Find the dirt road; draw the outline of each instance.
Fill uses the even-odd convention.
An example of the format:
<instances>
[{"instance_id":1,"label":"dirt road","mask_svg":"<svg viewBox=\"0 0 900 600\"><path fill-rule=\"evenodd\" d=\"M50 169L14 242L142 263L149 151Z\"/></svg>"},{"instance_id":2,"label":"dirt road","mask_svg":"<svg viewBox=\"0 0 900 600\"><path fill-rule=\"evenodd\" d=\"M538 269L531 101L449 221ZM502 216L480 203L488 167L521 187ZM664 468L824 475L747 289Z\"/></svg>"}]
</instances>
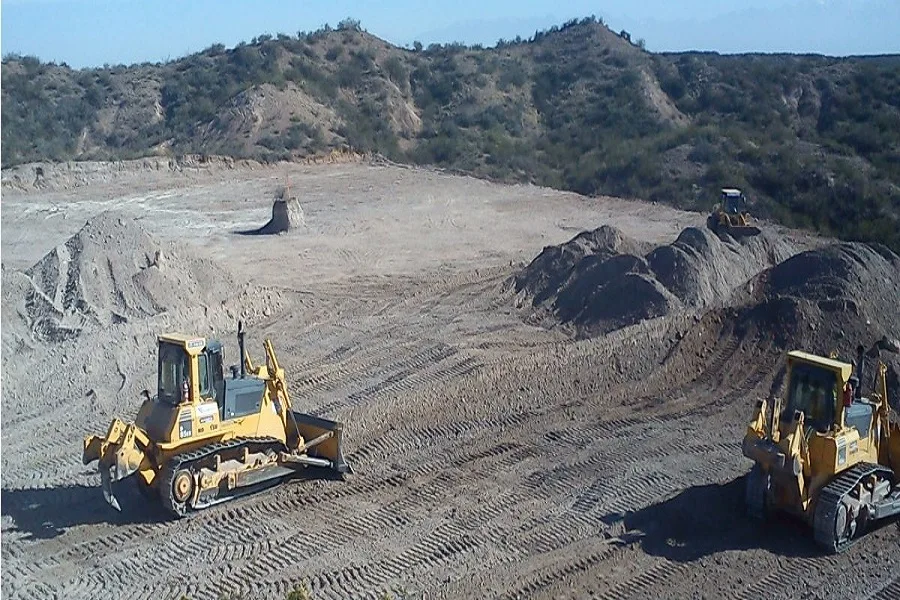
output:
<instances>
[{"instance_id":1,"label":"dirt road","mask_svg":"<svg viewBox=\"0 0 900 600\"><path fill-rule=\"evenodd\" d=\"M142 172L68 191L2 193L2 261L5 270L26 269L78 232L88 219L108 209L130 216L156 239L185 241L195 255L227 266L237 277L278 292L278 306L256 310L247 339L251 353L259 357L264 336L274 342L299 408L344 421L349 459L357 473L344 482L299 481L171 523L149 509L116 514L104 503L95 471L80 464L81 435L104 431L112 414L132 417L142 388L153 387L155 328L160 322L210 333L190 307L85 333L78 341L30 345L7 338L8 316L23 306L4 283L2 550L4 598L254 598L280 598L305 579L316 598L376 597L382 590L428 598L835 598L863 596L897 598L900 533L892 522L841 557L821 557L803 528L785 520L758 529L742 515L743 475L749 467L738 446L754 399L768 390L779 356L768 340L739 337L719 314L674 313L591 339L574 341L560 331L526 326L517 311L508 279L544 248L606 223L641 241L668 243L687 225L702 225L704 216L619 199L592 199L531 187L510 187L412 169L350 164L290 168L291 184L302 205L306 229L281 236L240 235L265 223L286 169L233 170L205 175ZM213 333L234 348L234 332L224 325Z\"/></svg>"}]
</instances>

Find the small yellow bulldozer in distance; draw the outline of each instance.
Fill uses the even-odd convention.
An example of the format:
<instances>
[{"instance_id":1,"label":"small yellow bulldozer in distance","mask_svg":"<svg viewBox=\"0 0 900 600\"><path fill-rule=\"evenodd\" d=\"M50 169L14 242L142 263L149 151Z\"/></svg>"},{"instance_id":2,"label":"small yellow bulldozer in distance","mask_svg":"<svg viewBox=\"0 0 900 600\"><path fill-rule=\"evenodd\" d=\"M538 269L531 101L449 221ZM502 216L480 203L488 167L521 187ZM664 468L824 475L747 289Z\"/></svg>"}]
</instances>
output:
<instances>
[{"instance_id":1,"label":"small yellow bulldozer in distance","mask_svg":"<svg viewBox=\"0 0 900 600\"><path fill-rule=\"evenodd\" d=\"M239 366L231 366L231 377L224 376L224 347L218 340L178 334L158 336L158 391L152 398L147 390L135 421L127 424L117 418L112 421L105 436L89 436L84 439L82 460L85 465L97 460L104 497L113 508L121 510L111 484L132 477L143 495L156 499L176 518L256 491L309 468L339 479L352 471L342 452L343 425L339 423L292 410L283 369L279 365L271 341L265 340L266 363L255 368L244 348L244 325L238 323Z\"/></svg>"},{"instance_id":2,"label":"small yellow bulldozer in distance","mask_svg":"<svg viewBox=\"0 0 900 600\"><path fill-rule=\"evenodd\" d=\"M707 219L707 227L718 235L725 232L733 237L760 235L761 231L758 227L751 224L751 218L747 206L747 200L742 191L735 188L722 188L720 194L720 202L716 204Z\"/></svg>"},{"instance_id":3,"label":"small yellow bulldozer in distance","mask_svg":"<svg viewBox=\"0 0 900 600\"><path fill-rule=\"evenodd\" d=\"M787 388L786 401L758 401L742 445L743 455L755 461L746 481L746 500L748 511L755 518L764 518L773 510L797 515L812 528L815 542L829 552L840 553L858 541L873 523L900 514L900 425L892 417L887 395L886 366L878 360L875 376L876 389L869 398L862 395L865 358L864 348L859 346L856 374L851 363L798 351L788 352L786 375Z\"/></svg>"}]
</instances>

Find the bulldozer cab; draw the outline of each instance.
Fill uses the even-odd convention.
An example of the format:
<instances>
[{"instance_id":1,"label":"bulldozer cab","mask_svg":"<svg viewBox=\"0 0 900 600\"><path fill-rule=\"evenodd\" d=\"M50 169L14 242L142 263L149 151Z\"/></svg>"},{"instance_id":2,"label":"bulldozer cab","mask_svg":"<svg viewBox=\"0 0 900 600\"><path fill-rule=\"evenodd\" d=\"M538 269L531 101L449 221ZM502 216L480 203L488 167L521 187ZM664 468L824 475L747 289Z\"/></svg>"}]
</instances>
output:
<instances>
[{"instance_id":1,"label":"bulldozer cab","mask_svg":"<svg viewBox=\"0 0 900 600\"><path fill-rule=\"evenodd\" d=\"M845 387L852 372L852 365L835 360L798 351L788 352L788 361L787 396L784 410L781 416L782 422L791 422L795 413L802 412L807 426L821 433L827 432L833 428L843 429L845 417L853 415L853 411L849 411L847 416L842 409Z\"/></svg>"},{"instance_id":2,"label":"bulldozer cab","mask_svg":"<svg viewBox=\"0 0 900 600\"><path fill-rule=\"evenodd\" d=\"M797 363L792 368L785 412L782 421L789 422L794 414L798 412L804 413L806 424L820 432L828 431L835 422L836 408L836 396L837 377L834 372L819 366L802 363Z\"/></svg>"},{"instance_id":3,"label":"bulldozer cab","mask_svg":"<svg viewBox=\"0 0 900 600\"><path fill-rule=\"evenodd\" d=\"M216 403L220 422L240 418L259 412L265 390L265 382L255 377L245 377L244 364L240 365L240 377L237 367L233 367L233 376L226 381L224 363L224 349L220 340L188 337L174 334L159 337L158 397L160 401L171 405Z\"/></svg>"},{"instance_id":4,"label":"bulldozer cab","mask_svg":"<svg viewBox=\"0 0 900 600\"><path fill-rule=\"evenodd\" d=\"M158 337L158 397L161 402L174 405L189 402L201 402L205 400L216 399L220 404L224 396L224 381L222 365L222 344L215 340L172 334Z\"/></svg>"}]
</instances>

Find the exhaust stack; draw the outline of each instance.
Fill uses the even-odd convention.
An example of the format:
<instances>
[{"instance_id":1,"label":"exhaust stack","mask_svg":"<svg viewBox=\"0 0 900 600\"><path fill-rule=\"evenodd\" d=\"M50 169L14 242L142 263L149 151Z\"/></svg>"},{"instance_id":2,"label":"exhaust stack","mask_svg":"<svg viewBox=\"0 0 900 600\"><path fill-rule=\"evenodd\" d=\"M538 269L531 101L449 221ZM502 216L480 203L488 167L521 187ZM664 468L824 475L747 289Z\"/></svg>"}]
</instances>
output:
<instances>
[{"instance_id":1,"label":"exhaust stack","mask_svg":"<svg viewBox=\"0 0 900 600\"><path fill-rule=\"evenodd\" d=\"M861 399L862 395L863 380L865 357L865 349L863 345L858 345L857 350L857 371L856 375L858 380L858 385L854 392L857 400Z\"/></svg>"},{"instance_id":2,"label":"exhaust stack","mask_svg":"<svg viewBox=\"0 0 900 600\"><path fill-rule=\"evenodd\" d=\"M239 321L238 326L238 341L240 356L239 364L240 368L240 378L244 379L246 375L245 351L244 338L244 332L242 322L243 321Z\"/></svg>"}]
</instances>

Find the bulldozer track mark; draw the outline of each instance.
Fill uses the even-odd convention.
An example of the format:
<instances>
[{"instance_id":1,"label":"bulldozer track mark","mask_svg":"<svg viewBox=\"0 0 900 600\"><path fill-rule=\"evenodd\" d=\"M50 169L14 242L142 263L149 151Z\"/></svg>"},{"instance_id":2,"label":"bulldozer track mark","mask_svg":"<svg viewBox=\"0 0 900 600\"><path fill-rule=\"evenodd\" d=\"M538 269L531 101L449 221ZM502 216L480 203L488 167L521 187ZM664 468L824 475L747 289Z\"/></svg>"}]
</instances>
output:
<instances>
[{"instance_id":1,"label":"bulldozer track mark","mask_svg":"<svg viewBox=\"0 0 900 600\"><path fill-rule=\"evenodd\" d=\"M447 359L458 351L450 346L439 344L414 354L407 358L384 367L380 367L367 375L364 379L373 379L377 382L361 390L352 393L344 399L336 400L315 409L311 414L318 416L324 416L338 409L356 406L390 388L398 382L427 367L432 364Z\"/></svg>"},{"instance_id":2,"label":"bulldozer track mark","mask_svg":"<svg viewBox=\"0 0 900 600\"><path fill-rule=\"evenodd\" d=\"M546 514L533 518L526 524L519 526L505 537L503 545L512 552L525 557L530 557L557 550L589 537L605 534L611 528L603 520L603 516L596 513L588 513L582 514L565 511L560 513Z\"/></svg>"},{"instance_id":3,"label":"bulldozer track mark","mask_svg":"<svg viewBox=\"0 0 900 600\"><path fill-rule=\"evenodd\" d=\"M306 578L316 596L335 595L346 598L356 593L376 590L377 587L403 572L420 565L432 565L452 559L457 554L475 549L474 540L452 538L453 534L461 535L458 528L451 523L440 526L422 541L396 556L380 562L352 565L340 570L315 574ZM298 564L295 553L287 551L282 554L277 553L267 556L265 563L255 563L246 568L237 570L225 576L223 582L230 589L243 593L254 591L272 591L272 587L284 589L296 582L296 574L284 579L277 578L284 572L295 571ZM261 590L254 590L256 582L263 582ZM310 543L304 539L303 544Z\"/></svg>"},{"instance_id":4,"label":"bulldozer track mark","mask_svg":"<svg viewBox=\"0 0 900 600\"><path fill-rule=\"evenodd\" d=\"M338 585L338 590L342 595L371 590L390 579L418 566L432 566L445 561L462 552L473 551L496 535L484 532L484 527L493 520L510 515L517 504L527 500L527 496L515 491L507 491L480 505L478 510L459 516L451 522L442 523L423 541L395 557L374 565L363 567L359 566L333 573L323 574L314 586L334 586L337 582L358 581L365 585L357 584L353 586ZM465 474L441 474L392 506L393 511L416 509L425 506L440 506L445 498L440 492L447 490L460 479L465 479Z\"/></svg>"},{"instance_id":5,"label":"bulldozer track mark","mask_svg":"<svg viewBox=\"0 0 900 600\"><path fill-rule=\"evenodd\" d=\"M483 459L496 458L504 454L521 450L520 444L504 443L485 450L467 450L461 453L449 453L442 460L413 467L401 473L393 474L375 481L359 481L350 486L345 487L327 488L309 496L291 493L290 485L272 491L273 499L265 493L252 496L193 515L192 520L205 526L218 527L229 521L234 521L237 526L239 521L253 520L260 521L264 513L284 514L296 509L323 504L332 504L345 498L371 496L386 489L402 487L415 478L432 475L438 466L453 467L461 467ZM289 493L289 497L276 497L280 493Z\"/></svg>"},{"instance_id":6,"label":"bulldozer track mark","mask_svg":"<svg viewBox=\"0 0 900 600\"><path fill-rule=\"evenodd\" d=\"M613 547L607 546L600 550L589 554L565 565L551 570L533 579L524 585L507 594L499 596L502 600L518 600L532 596L562 579L587 570L605 560L613 551Z\"/></svg>"},{"instance_id":7,"label":"bulldozer track mark","mask_svg":"<svg viewBox=\"0 0 900 600\"><path fill-rule=\"evenodd\" d=\"M349 499L359 496L370 496L383 490L402 486L408 479L408 475L393 475L373 482L360 482L348 487L326 488L313 495L301 495L302 491L293 489L292 485L288 484L279 489L270 490L210 509L205 514L199 513L191 519L202 526L217 527L222 523L228 521L243 522L259 522L268 514L286 514L292 511L323 504L333 503L345 498Z\"/></svg>"},{"instance_id":8,"label":"bulldozer track mark","mask_svg":"<svg viewBox=\"0 0 900 600\"><path fill-rule=\"evenodd\" d=\"M224 523L234 521L236 525L240 522L263 520L265 514L285 514L301 508L323 504L332 504L345 498L372 496L377 492L390 488L400 488L416 477L428 476L433 474L438 465L433 462L410 469L402 474L395 474L376 481L356 483L352 486L337 488L328 488L310 496L291 494L287 497L268 498L266 493L252 496L193 515L191 520L205 527L219 527ZM501 444L488 450L470 451L448 455L445 460L439 462L440 466L457 467L467 465L478 460L497 457L520 449L518 444ZM397 525L406 524L396 521L395 515L388 512L382 517L388 522L393 522ZM392 504L370 515L380 515L397 504ZM360 524L361 531L378 523ZM357 527L348 522L343 527L348 530ZM354 518L370 521L369 517L362 515ZM400 501L404 504L412 503L412 498ZM273 495L285 490L281 488L273 491ZM436 484L430 483L425 486L426 490ZM460 478L466 473L459 473ZM450 475L440 474L445 478Z\"/></svg>"},{"instance_id":9,"label":"bulldozer track mark","mask_svg":"<svg viewBox=\"0 0 900 600\"><path fill-rule=\"evenodd\" d=\"M460 480L466 479L466 472L454 473L441 473L408 494L369 513L355 514L343 519L332 530L320 533L314 536L304 535L303 545L315 549L317 554L323 554L362 537L367 537L374 531L399 530L413 523L405 514L423 506L437 506L459 486ZM242 581L256 581L265 580L279 571L279 561L269 562L272 552L266 552L264 563L253 562L225 578L225 582L235 586ZM465 523L477 526L485 520L509 513L509 509L515 502L525 500L525 496L511 496L506 498L502 494L493 502L500 502L501 506L492 506L492 502L484 505L472 515L467 516ZM254 550L268 548L258 543L248 548L231 551L244 557L250 556ZM455 524L446 524L436 531L468 531ZM222 551L217 549L206 553L211 559L222 555ZM433 473L433 468L419 467L420 474ZM278 547L290 548L290 544L282 543ZM285 552L289 556L293 556L293 552ZM514 448L508 447L502 450L510 450Z\"/></svg>"},{"instance_id":10,"label":"bulldozer track mark","mask_svg":"<svg viewBox=\"0 0 900 600\"><path fill-rule=\"evenodd\" d=\"M664 494L678 488L667 475L656 473L643 478L638 482L624 488L607 504L603 505L604 509L620 513L642 508L650 504Z\"/></svg>"},{"instance_id":11,"label":"bulldozer track mark","mask_svg":"<svg viewBox=\"0 0 900 600\"><path fill-rule=\"evenodd\" d=\"M458 350L448 347L437 347L413 356L409 360L392 366L392 370L401 367L401 369L375 384L364 389L350 394L344 403L345 408L355 406L389 390L412 390L416 388L411 380L415 380L418 385L439 381L447 376L452 376L456 370L464 370L473 359L467 359L458 365L435 373L422 375L421 373L432 365L440 362L456 354ZM376 378L383 376L387 371L376 374Z\"/></svg>"},{"instance_id":12,"label":"bulldozer track mark","mask_svg":"<svg viewBox=\"0 0 900 600\"><path fill-rule=\"evenodd\" d=\"M896 576L893 580L889 581L886 585L869 597L869 600L895 600L900 597L900 576Z\"/></svg>"},{"instance_id":13,"label":"bulldozer track mark","mask_svg":"<svg viewBox=\"0 0 900 600\"><path fill-rule=\"evenodd\" d=\"M739 348L741 340L735 336L730 336L723 348L721 345L721 337L716 345L701 375L695 379L689 384L691 387L711 385L714 376L720 373L723 367Z\"/></svg>"},{"instance_id":14,"label":"bulldozer track mark","mask_svg":"<svg viewBox=\"0 0 900 600\"><path fill-rule=\"evenodd\" d=\"M436 383L451 377L459 377L475 370L482 365L475 359L470 357L459 363L432 373L421 373L426 365L421 365L396 374L375 385L350 395L344 403L343 408L356 406L387 391L402 392L414 391L420 387L432 383Z\"/></svg>"},{"instance_id":15,"label":"bulldozer track mark","mask_svg":"<svg viewBox=\"0 0 900 600\"><path fill-rule=\"evenodd\" d=\"M386 368L390 370L390 365L384 367L384 360L395 361L398 348L396 344L389 343L371 344L372 330L357 332L338 349L314 361L302 363L292 370L300 373L314 369L321 371L300 378L291 384L291 393L299 397L315 392L330 391L348 384L369 379L374 371ZM414 339L422 339L426 333L416 326L409 334L417 334Z\"/></svg>"},{"instance_id":16,"label":"bulldozer track mark","mask_svg":"<svg viewBox=\"0 0 900 600\"><path fill-rule=\"evenodd\" d=\"M837 561L834 556L821 556L819 557L797 557L792 559L790 569L768 570L766 575L762 576L740 590L736 591L734 597L738 600L759 600L771 596L771 589L788 589L791 584L796 582L798 576L805 572L811 572L821 569L823 564L836 565Z\"/></svg>"},{"instance_id":17,"label":"bulldozer track mark","mask_svg":"<svg viewBox=\"0 0 900 600\"><path fill-rule=\"evenodd\" d=\"M349 566L345 569L317 574L312 577L310 586L314 594L333 595L344 598L369 597L375 592L380 591L380 587L405 573L421 568L432 568L448 561L460 554L476 551L481 545L466 529L452 523L446 523L440 525L423 540L397 555L380 562Z\"/></svg>"},{"instance_id":18,"label":"bulldozer track mark","mask_svg":"<svg viewBox=\"0 0 900 600\"><path fill-rule=\"evenodd\" d=\"M625 417L595 422L589 425L563 430L556 430L549 432L544 436L547 441L556 444L564 444L568 446L580 448L595 442L600 434L622 433L629 428L636 427L646 427L649 421L657 420L653 418L643 420Z\"/></svg>"},{"instance_id":19,"label":"bulldozer track mark","mask_svg":"<svg viewBox=\"0 0 900 600\"><path fill-rule=\"evenodd\" d=\"M497 431L508 428L519 426L540 415L537 411L527 411L522 413L508 414L499 417L455 422L412 430L402 430L388 433L366 442L357 449L348 454L349 459L358 462L373 460L377 449L382 457L413 448L423 443L431 444L435 441L445 441L449 443L462 436L471 436L487 431Z\"/></svg>"},{"instance_id":20,"label":"bulldozer track mark","mask_svg":"<svg viewBox=\"0 0 900 600\"><path fill-rule=\"evenodd\" d=\"M649 473L622 484L611 482L606 477L602 477L595 481L586 492L579 496L570 510L576 513L588 513L600 507L608 512L623 512L643 507L644 503L648 503L675 488L676 486L669 477L661 473Z\"/></svg>"},{"instance_id":21,"label":"bulldozer track mark","mask_svg":"<svg viewBox=\"0 0 900 600\"><path fill-rule=\"evenodd\" d=\"M325 362L325 358L320 361L303 369L319 369L320 372L304 377L291 386L291 395L298 397L303 397L311 395L315 392L325 392L334 390L352 383L366 379L373 368L377 368L386 357L390 357L397 349L385 344L374 349L363 350L351 356L354 362L342 362L337 364Z\"/></svg>"},{"instance_id":22,"label":"bulldozer track mark","mask_svg":"<svg viewBox=\"0 0 900 600\"><path fill-rule=\"evenodd\" d=\"M572 463L564 464L549 470L540 471L531 476L527 476L524 486L530 489L567 495L578 486L586 472L597 478L584 493L596 493L604 487L603 482L609 483L617 467L654 459L664 458L673 454L670 440L660 438L652 428L645 428L629 437L629 443L634 446L626 455L616 455L606 449L601 441L608 442L613 449L618 445L618 438L596 439L592 447L596 449L589 455ZM637 444L647 441L646 445L641 446ZM590 502L586 497L582 502ZM604 428L597 428L599 433Z\"/></svg>"},{"instance_id":23,"label":"bulldozer track mark","mask_svg":"<svg viewBox=\"0 0 900 600\"><path fill-rule=\"evenodd\" d=\"M54 598L58 597L55 590L49 585L41 581L35 580L26 582L17 589L17 593L12 597L17 598L21 598L30 600L40 598ZM7 597L4 589L3 597Z\"/></svg>"},{"instance_id":24,"label":"bulldozer track mark","mask_svg":"<svg viewBox=\"0 0 900 600\"><path fill-rule=\"evenodd\" d=\"M637 576L627 580L595 597L598 600L618 600L622 598L658 598L659 594L651 591L665 585L671 577L686 572L691 566L687 563L677 563L664 560L637 575Z\"/></svg>"}]
</instances>

